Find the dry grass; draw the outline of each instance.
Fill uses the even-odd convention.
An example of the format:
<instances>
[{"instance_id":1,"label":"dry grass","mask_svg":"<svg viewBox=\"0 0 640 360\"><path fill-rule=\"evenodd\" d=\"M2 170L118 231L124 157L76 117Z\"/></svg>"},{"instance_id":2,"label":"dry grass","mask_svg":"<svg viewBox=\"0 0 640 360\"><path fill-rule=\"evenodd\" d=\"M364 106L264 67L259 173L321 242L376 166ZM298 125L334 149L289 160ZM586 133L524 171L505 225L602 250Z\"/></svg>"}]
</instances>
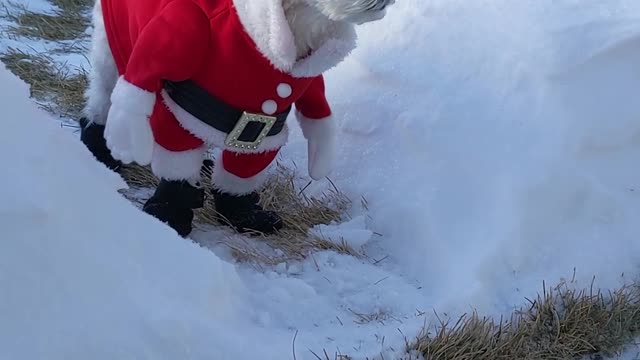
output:
<instances>
[{"instance_id":1,"label":"dry grass","mask_svg":"<svg viewBox=\"0 0 640 360\"><path fill-rule=\"evenodd\" d=\"M54 59L55 54L79 53L83 55L86 49L79 40L88 38L85 31L89 25L88 14L93 2L88 0L51 0L57 7L56 11L50 14L43 14L31 11L23 4L15 1L3 4L4 12L4 18L14 23L4 29L4 34L9 38L19 40L26 37L56 43L45 52L31 49L27 52L14 48L10 48L0 56L0 60L17 76L31 85L31 96L38 101L39 105L49 112L74 119L78 118L84 103L83 93L87 85L86 73L84 69L72 69L66 64L57 63Z\"/></svg>"},{"instance_id":2,"label":"dry grass","mask_svg":"<svg viewBox=\"0 0 640 360\"><path fill-rule=\"evenodd\" d=\"M426 331L408 346L409 351L416 351L429 360L473 360L530 359L577 359L592 355L598 358L605 356L613 356L638 335L640 330L640 293L638 285L628 286L609 294L604 294L599 291L591 289L576 291L563 283L555 288L543 291L528 307L515 312L510 320L497 322L486 318L482 318L475 313L463 316L452 326L447 322L441 321L432 335Z\"/></svg>"},{"instance_id":3,"label":"dry grass","mask_svg":"<svg viewBox=\"0 0 640 360\"><path fill-rule=\"evenodd\" d=\"M80 37L81 34L85 32L87 24L82 18L65 12L59 12L51 15L38 13L26 10L16 15L12 14L8 16L18 25L11 26L8 30L17 35L32 38L36 38L53 41L74 40Z\"/></svg>"},{"instance_id":4,"label":"dry grass","mask_svg":"<svg viewBox=\"0 0 640 360\"><path fill-rule=\"evenodd\" d=\"M85 32L90 23L87 14L92 2L83 0L58 0L52 2L58 7L54 12L47 14L40 13L29 10L26 5L13 1L4 6L4 18L9 20L15 24L10 26L6 30L9 35L57 42L62 41L76 41L86 36Z\"/></svg>"},{"instance_id":5,"label":"dry grass","mask_svg":"<svg viewBox=\"0 0 640 360\"><path fill-rule=\"evenodd\" d=\"M82 14L85 21L89 18L87 13L93 5L95 0L50 0L51 3L60 9L65 12L78 14Z\"/></svg>"},{"instance_id":6,"label":"dry grass","mask_svg":"<svg viewBox=\"0 0 640 360\"><path fill-rule=\"evenodd\" d=\"M351 204L350 200L335 187L318 198L307 197L296 185L297 176L294 170L277 163L273 173L261 191L261 204L264 208L278 212L283 217L284 227L278 234L267 236L263 234L252 234L272 249L279 250L280 256L273 256L271 252L265 251L251 242L223 241L225 245L229 246L237 260L274 265L286 260L307 258L312 251L325 250L331 250L360 257L360 253L346 244L337 244L320 237L307 234L308 230L317 224L328 224L332 222L341 220L343 213ZM196 210L194 221L197 227L202 227L225 224L225 220L215 209L215 205L212 199L210 182L211 174L211 167L205 167L202 173L207 200L204 208ZM156 187L158 180L148 168L135 165L125 167L122 172L124 178L134 187Z\"/></svg>"},{"instance_id":7,"label":"dry grass","mask_svg":"<svg viewBox=\"0 0 640 360\"><path fill-rule=\"evenodd\" d=\"M384 321L388 320L393 316L388 312L384 310L377 310L376 312L365 314L356 312L352 309L348 309L356 318L355 323L360 324L367 324L373 322L378 322L384 325Z\"/></svg>"},{"instance_id":8,"label":"dry grass","mask_svg":"<svg viewBox=\"0 0 640 360\"><path fill-rule=\"evenodd\" d=\"M87 85L87 79L84 71L72 72L64 66L56 64L50 55L43 53L28 53L10 47L7 52L0 55L0 59L7 67L14 74L31 85L31 96L38 101L40 106L53 113L77 118L84 104L83 92Z\"/></svg>"}]
</instances>

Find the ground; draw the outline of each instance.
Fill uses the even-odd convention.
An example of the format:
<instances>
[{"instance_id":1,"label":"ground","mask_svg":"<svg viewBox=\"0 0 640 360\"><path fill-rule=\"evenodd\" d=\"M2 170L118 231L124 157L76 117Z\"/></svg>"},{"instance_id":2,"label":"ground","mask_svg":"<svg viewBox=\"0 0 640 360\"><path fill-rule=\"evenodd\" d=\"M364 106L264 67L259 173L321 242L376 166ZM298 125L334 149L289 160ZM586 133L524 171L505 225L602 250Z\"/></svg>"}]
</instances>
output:
<instances>
[{"instance_id":1,"label":"ground","mask_svg":"<svg viewBox=\"0 0 640 360\"><path fill-rule=\"evenodd\" d=\"M148 269L130 280L124 270L103 270L115 293L91 286L71 274L69 282L87 295L76 302L88 308L99 295L113 298L129 320L142 319L128 330L125 351L136 352L136 341L168 358L178 354L180 341L202 356L209 349L225 350L232 358L247 358L258 349L262 358L379 358L425 357L430 359L563 358L614 354L637 336L640 315L636 277L640 262L638 198L640 144L639 105L628 100L640 81L634 67L640 60L640 6L632 1L582 2L527 1L518 6L504 0L491 4L408 0L394 7L385 21L362 28L360 46L344 64L327 74L328 95L341 119L340 159L330 180L310 183L306 175L305 144L297 128L281 156L267 193L281 195L270 205L290 210L289 233L255 241L220 228L208 212L200 214L201 225L191 238L198 248L184 248L163 229L140 216L141 225L117 215L125 205L109 205L99 214L143 234L106 250L95 240L95 253L78 239L64 244L70 250L81 248L91 261L66 258L69 251L51 251L90 274L103 261L100 249L125 270L137 261ZM88 1L3 1L7 13L1 51L8 68L30 84L33 98L73 140L77 135L75 120L82 105L83 71L91 66L86 60ZM134 168L126 177L131 187L122 193L138 207L154 180L144 169ZM216 301L217 313L189 308L190 298ZM190 337L167 330L174 320L188 325L185 331L203 331ZM28 249L6 243L5 254L25 255ZM163 255L155 262L142 256L144 245ZM237 344L239 335L256 341L251 350ZM69 157L56 163L75 176ZM49 289L62 304L69 293ZM16 280L6 287L27 294ZM68 210L83 213L80 199ZM184 285L176 287L162 277L173 277ZM140 285L133 300L122 296ZM9 261L11 271L29 270ZM119 235L105 228L104 240ZM184 258L171 259L172 251L184 252ZM174 348L162 344L155 336L168 339ZM105 204L117 204L114 198L104 195ZM145 281L157 282L158 289L144 286ZM150 302L149 310L131 305ZM116 333L122 324L114 321L111 328ZM98 183L98 172L86 175ZM42 254L38 261L54 261ZM633 346L625 358L635 357ZM172 276L167 265L179 273Z\"/></svg>"}]
</instances>

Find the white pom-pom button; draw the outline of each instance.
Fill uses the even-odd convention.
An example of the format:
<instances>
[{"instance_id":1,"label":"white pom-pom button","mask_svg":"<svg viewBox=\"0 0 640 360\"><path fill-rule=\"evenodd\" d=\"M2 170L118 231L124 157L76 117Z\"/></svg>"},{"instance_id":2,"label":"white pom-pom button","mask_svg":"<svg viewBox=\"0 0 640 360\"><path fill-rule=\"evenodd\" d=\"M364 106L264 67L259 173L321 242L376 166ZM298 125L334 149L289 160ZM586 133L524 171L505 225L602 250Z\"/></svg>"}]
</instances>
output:
<instances>
[{"instance_id":1,"label":"white pom-pom button","mask_svg":"<svg viewBox=\"0 0 640 360\"><path fill-rule=\"evenodd\" d=\"M281 98L285 98L289 97L292 93L292 89L290 85L285 83L280 83L277 87L277 93Z\"/></svg>"},{"instance_id":2,"label":"white pom-pom button","mask_svg":"<svg viewBox=\"0 0 640 360\"><path fill-rule=\"evenodd\" d=\"M271 115L275 113L277 109L277 103L273 100L267 100L262 104L262 108L261 106L263 112L268 115Z\"/></svg>"}]
</instances>

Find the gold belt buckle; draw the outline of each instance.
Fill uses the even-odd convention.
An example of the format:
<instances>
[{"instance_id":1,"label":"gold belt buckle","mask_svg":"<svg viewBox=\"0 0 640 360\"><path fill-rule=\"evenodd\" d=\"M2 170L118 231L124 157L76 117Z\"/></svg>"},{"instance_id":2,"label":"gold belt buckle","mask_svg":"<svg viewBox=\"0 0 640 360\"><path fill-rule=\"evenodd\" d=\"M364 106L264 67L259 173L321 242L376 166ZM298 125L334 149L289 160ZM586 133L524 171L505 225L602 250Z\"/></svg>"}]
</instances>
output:
<instances>
[{"instance_id":1,"label":"gold belt buckle","mask_svg":"<svg viewBox=\"0 0 640 360\"><path fill-rule=\"evenodd\" d=\"M256 150L258 147L276 122L276 117L253 113L249 113L245 111L230 133L228 135L225 140L225 144L230 147L234 147L244 149ZM239 141L238 139L246 127L251 122L257 122L265 124L262 130L254 141L249 142L245 141Z\"/></svg>"}]
</instances>

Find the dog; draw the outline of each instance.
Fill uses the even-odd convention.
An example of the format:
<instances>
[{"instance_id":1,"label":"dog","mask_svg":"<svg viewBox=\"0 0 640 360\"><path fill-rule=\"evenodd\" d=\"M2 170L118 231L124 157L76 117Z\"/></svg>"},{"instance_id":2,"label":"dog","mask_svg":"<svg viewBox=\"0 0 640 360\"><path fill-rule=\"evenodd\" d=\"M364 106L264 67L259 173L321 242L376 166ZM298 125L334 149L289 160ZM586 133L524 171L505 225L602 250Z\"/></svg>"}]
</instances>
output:
<instances>
[{"instance_id":1,"label":"dog","mask_svg":"<svg viewBox=\"0 0 640 360\"><path fill-rule=\"evenodd\" d=\"M288 138L287 117L293 109L307 143L309 176L315 180L327 177L332 165L337 132L334 115L326 98L323 73L337 65L356 47L355 26L383 19L394 0L96 0L92 16L93 29L89 59L91 66L84 113L80 120L81 140L100 162L115 171L132 162L150 166L160 183L143 207L143 211L166 223L184 237L192 231L193 210L205 205L200 173L206 150L215 146L223 151L212 171L212 190L216 209L236 231L271 234L283 228L282 217L260 207L258 191L266 180L267 170Z\"/></svg>"}]
</instances>

